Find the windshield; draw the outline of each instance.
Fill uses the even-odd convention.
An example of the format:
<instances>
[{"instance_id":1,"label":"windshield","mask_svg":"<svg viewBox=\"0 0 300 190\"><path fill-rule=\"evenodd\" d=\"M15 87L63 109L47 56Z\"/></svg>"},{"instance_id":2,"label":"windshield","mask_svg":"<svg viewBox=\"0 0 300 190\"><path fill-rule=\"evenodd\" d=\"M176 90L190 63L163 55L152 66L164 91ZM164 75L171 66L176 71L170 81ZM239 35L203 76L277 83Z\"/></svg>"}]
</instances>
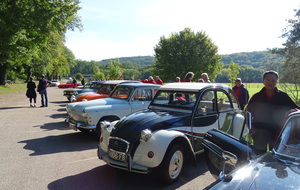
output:
<instances>
[{"instance_id":1,"label":"windshield","mask_svg":"<svg viewBox=\"0 0 300 190\"><path fill-rule=\"evenodd\" d=\"M131 87L123 86L118 86L115 88L114 89L111 95L109 96L112 98L125 99L127 100L129 98L132 91L132 88Z\"/></svg>"},{"instance_id":2,"label":"windshield","mask_svg":"<svg viewBox=\"0 0 300 190\"><path fill-rule=\"evenodd\" d=\"M159 91L152 102L150 106L150 107L155 108L157 108L157 106L160 106L164 108L178 108L184 110L193 110L195 103L197 99L197 93L190 92L174 91Z\"/></svg>"},{"instance_id":3,"label":"windshield","mask_svg":"<svg viewBox=\"0 0 300 190\"><path fill-rule=\"evenodd\" d=\"M291 157L295 157L300 158L300 117L298 114L293 116L286 122L286 125L281 134L281 135L278 140L277 145L274 150L278 153L286 155Z\"/></svg>"}]
</instances>

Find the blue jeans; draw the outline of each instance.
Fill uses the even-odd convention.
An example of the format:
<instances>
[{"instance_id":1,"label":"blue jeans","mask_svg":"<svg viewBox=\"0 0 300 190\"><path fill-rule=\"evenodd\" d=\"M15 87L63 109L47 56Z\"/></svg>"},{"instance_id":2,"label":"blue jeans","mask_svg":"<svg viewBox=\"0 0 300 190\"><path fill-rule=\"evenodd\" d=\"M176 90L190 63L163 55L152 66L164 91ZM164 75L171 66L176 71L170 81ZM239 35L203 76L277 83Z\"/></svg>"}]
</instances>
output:
<instances>
[{"instance_id":1,"label":"blue jeans","mask_svg":"<svg viewBox=\"0 0 300 190\"><path fill-rule=\"evenodd\" d=\"M47 107L48 105L48 103L47 90L45 89L40 91L41 99L41 105Z\"/></svg>"}]
</instances>

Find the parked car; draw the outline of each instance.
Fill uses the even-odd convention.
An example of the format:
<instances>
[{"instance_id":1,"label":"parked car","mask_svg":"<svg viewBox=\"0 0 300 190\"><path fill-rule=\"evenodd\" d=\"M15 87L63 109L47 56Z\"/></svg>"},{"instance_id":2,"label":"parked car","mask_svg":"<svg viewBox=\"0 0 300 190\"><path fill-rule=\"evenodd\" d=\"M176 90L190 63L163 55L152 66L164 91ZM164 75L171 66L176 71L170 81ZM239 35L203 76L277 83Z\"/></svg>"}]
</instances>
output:
<instances>
[{"instance_id":1,"label":"parked car","mask_svg":"<svg viewBox=\"0 0 300 190\"><path fill-rule=\"evenodd\" d=\"M106 81L100 86L96 92L92 92L83 94L76 95L76 96L72 98L72 102L75 102L88 101L103 98L107 98L111 92L118 84L129 83L140 83L139 81L129 80L113 80L109 81Z\"/></svg>"},{"instance_id":2,"label":"parked car","mask_svg":"<svg viewBox=\"0 0 300 190\"><path fill-rule=\"evenodd\" d=\"M299 183L300 172L300 111L290 113L288 117L273 149L266 154L255 156L249 143L245 143L243 135L240 139L229 136L217 130L211 131L205 136L204 144L206 148L205 152L214 156L210 157L208 160L214 175L218 169L220 172L220 179L205 189L275 189L281 190L290 189L300 189L300 181ZM215 163L222 160L220 165ZM244 166L240 164L244 162Z\"/></svg>"},{"instance_id":3,"label":"parked car","mask_svg":"<svg viewBox=\"0 0 300 190\"><path fill-rule=\"evenodd\" d=\"M160 87L158 91L147 110L136 112L129 115L118 121L112 122L101 122L101 129L102 129L98 151L98 157L103 160L109 165L113 167L133 172L148 174L152 171L166 184L172 183L178 179L182 170L183 165L189 159L195 162L195 155L203 152L203 145L201 144L203 137L208 130L215 128L231 134L237 134L243 125L244 117L234 93L230 87L226 85L213 83L170 83Z\"/></svg>"},{"instance_id":4,"label":"parked car","mask_svg":"<svg viewBox=\"0 0 300 190\"><path fill-rule=\"evenodd\" d=\"M111 121L118 120L123 117L131 113L142 110L147 108L155 94L156 91L159 87L159 85L148 84L138 83L124 83L116 86L108 98L100 99L84 102L79 102L69 103L66 107L68 117L65 121L69 123L70 128L75 130L86 131L90 131L95 132L97 138L99 139L101 131L100 126L100 121Z\"/></svg>"},{"instance_id":5,"label":"parked car","mask_svg":"<svg viewBox=\"0 0 300 190\"><path fill-rule=\"evenodd\" d=\"M50 87L56 87L60 85L60 82L57 80L52 80L50 81L51 83Z\"/></svg>"},{"instance_id":6,"label":"parked car","mask_svg":"<svg viewBox=\"0 0 300 190\"><path fill-rule=\"evenodd\" d=\"M67 83L58 85L59 88L74 88L74 86L73 81L68 81ZM82 84L77 82L76 85L76 87Z\"/></svg>"},{"instance_id":7,"label":"parked car","mask_svg":"<svg viewBox=\"0 0 300 190\"><path fill-rule=\"evenodd\" d=\"M69 101L71 101L71 97L80 94L88 92L94 92L98 90L105 81L94 81L90 83L87 83L87 84L82 87L84 88L73 88L67 89L63 91L63 95L66 96Z\"/></svg>"}]
</instances>

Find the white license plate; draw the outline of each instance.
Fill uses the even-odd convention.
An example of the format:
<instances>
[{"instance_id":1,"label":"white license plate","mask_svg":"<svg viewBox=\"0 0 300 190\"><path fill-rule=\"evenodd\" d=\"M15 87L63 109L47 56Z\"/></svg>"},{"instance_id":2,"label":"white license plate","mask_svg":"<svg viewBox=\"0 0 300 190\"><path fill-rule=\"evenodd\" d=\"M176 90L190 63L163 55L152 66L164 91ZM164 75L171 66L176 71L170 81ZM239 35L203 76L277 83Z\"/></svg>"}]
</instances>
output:
<instances>
[{"instance_id":1,"label":"white license plate","mask_svg":"<svg viewBox=\"0 0 300 190\"><path fill-rule=\"evenodd\" d=\"M77 131L76 124L70 123L69 124L69 128L74 129L76 131Z\"/></svg>"},{"instance_id":2,"label":"white license plate","mask_svg":"<svg viewBox=\"0 0 300 190\"><path fill-rule=\"evenodd\" d=\"M113 158L112 159L121 161L126 162L126 154L124 153L122 153L109 149L108 153L109 157Z\"/></svg>"}]
</instances>

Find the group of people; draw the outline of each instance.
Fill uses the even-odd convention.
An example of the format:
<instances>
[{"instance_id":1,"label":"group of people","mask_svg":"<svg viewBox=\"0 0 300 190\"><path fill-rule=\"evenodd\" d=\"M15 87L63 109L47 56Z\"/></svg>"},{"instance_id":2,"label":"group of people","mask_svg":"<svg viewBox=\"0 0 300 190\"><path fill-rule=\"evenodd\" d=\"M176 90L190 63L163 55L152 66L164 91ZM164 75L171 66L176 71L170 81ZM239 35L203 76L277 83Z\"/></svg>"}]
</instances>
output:
<instances>
[{"instance_id":1,"label":"group of people","mask_svg":"<svg viewBox=\"0 0 300 190\"><path fill-rule=\"evenodd\" d=\"M162 79L158 76L155 77L155 81L154 78L151 76L149 76L148 79L142 80L141 81L141 82L146 83L156 84L163 85L163 83Z\"/></svg>"},{"instance_id":2,"label":"group of people","mask_svg":"<svg viewBox=\"0 0 300 190\"><path fill-rule=\"evenodd\" d=\"M288 94L278 89L276 85L277 85L279 78L279 74L275 71L271 70L267 71L263 74L262 80L264 87L258 92L253 95L250 100L248 89L243 85L241 77L235 80L235 86L232 88L238 100L242 110L245 110L251 113L252 119L252 126L251 133L254 144L254 152L258 155L265 153L268 149L272 150L275 141L277 137L280 132L285 120L286 115L291 112L298 110L300 107L292 100ZM188 72L182 81L180 79L180 77L176 77L176 82L187 82L191 82L194 76L194 72ZM207 73L202 73L200 79L198 79L198 82L210 83L209 78Z\"/></svg>"},{"instance_id":3,"label":"group of people","mask_svg":"<svg viewBox=\"0 0 300 190\"><path fill-rule=\"evenodd\" d=\"M176 77L175 80L177 82L191 82L194 76L194 73L192 72L188 72L185 76L182 81L181 81L180 77ZM198 79L198 82L206 83L210 83L210 81L207 73L202 73L201 76L202 77Z\"/></svg>"},{"instance_id":4,"label":"group of people","mask_svg":"<svg viewBox=\"0 0 300 190\"><path fill-rule=\"evenodd\" d=\"M39 80L38 87L37 87L36 86L35 82L33 80L35 79L32 77L30 77L28 82L27 84L27 88L26 95L29 99L30 105L30 107L36 107L36 100L37 96L36 89L37 88L37 90L41 96L41 106L39 107L48 107L48 100L47 91L47 87L51 85L51 83L49 80L45 79L45 75L41 75L41 79Z\"/></svg>"}]
</instances>

